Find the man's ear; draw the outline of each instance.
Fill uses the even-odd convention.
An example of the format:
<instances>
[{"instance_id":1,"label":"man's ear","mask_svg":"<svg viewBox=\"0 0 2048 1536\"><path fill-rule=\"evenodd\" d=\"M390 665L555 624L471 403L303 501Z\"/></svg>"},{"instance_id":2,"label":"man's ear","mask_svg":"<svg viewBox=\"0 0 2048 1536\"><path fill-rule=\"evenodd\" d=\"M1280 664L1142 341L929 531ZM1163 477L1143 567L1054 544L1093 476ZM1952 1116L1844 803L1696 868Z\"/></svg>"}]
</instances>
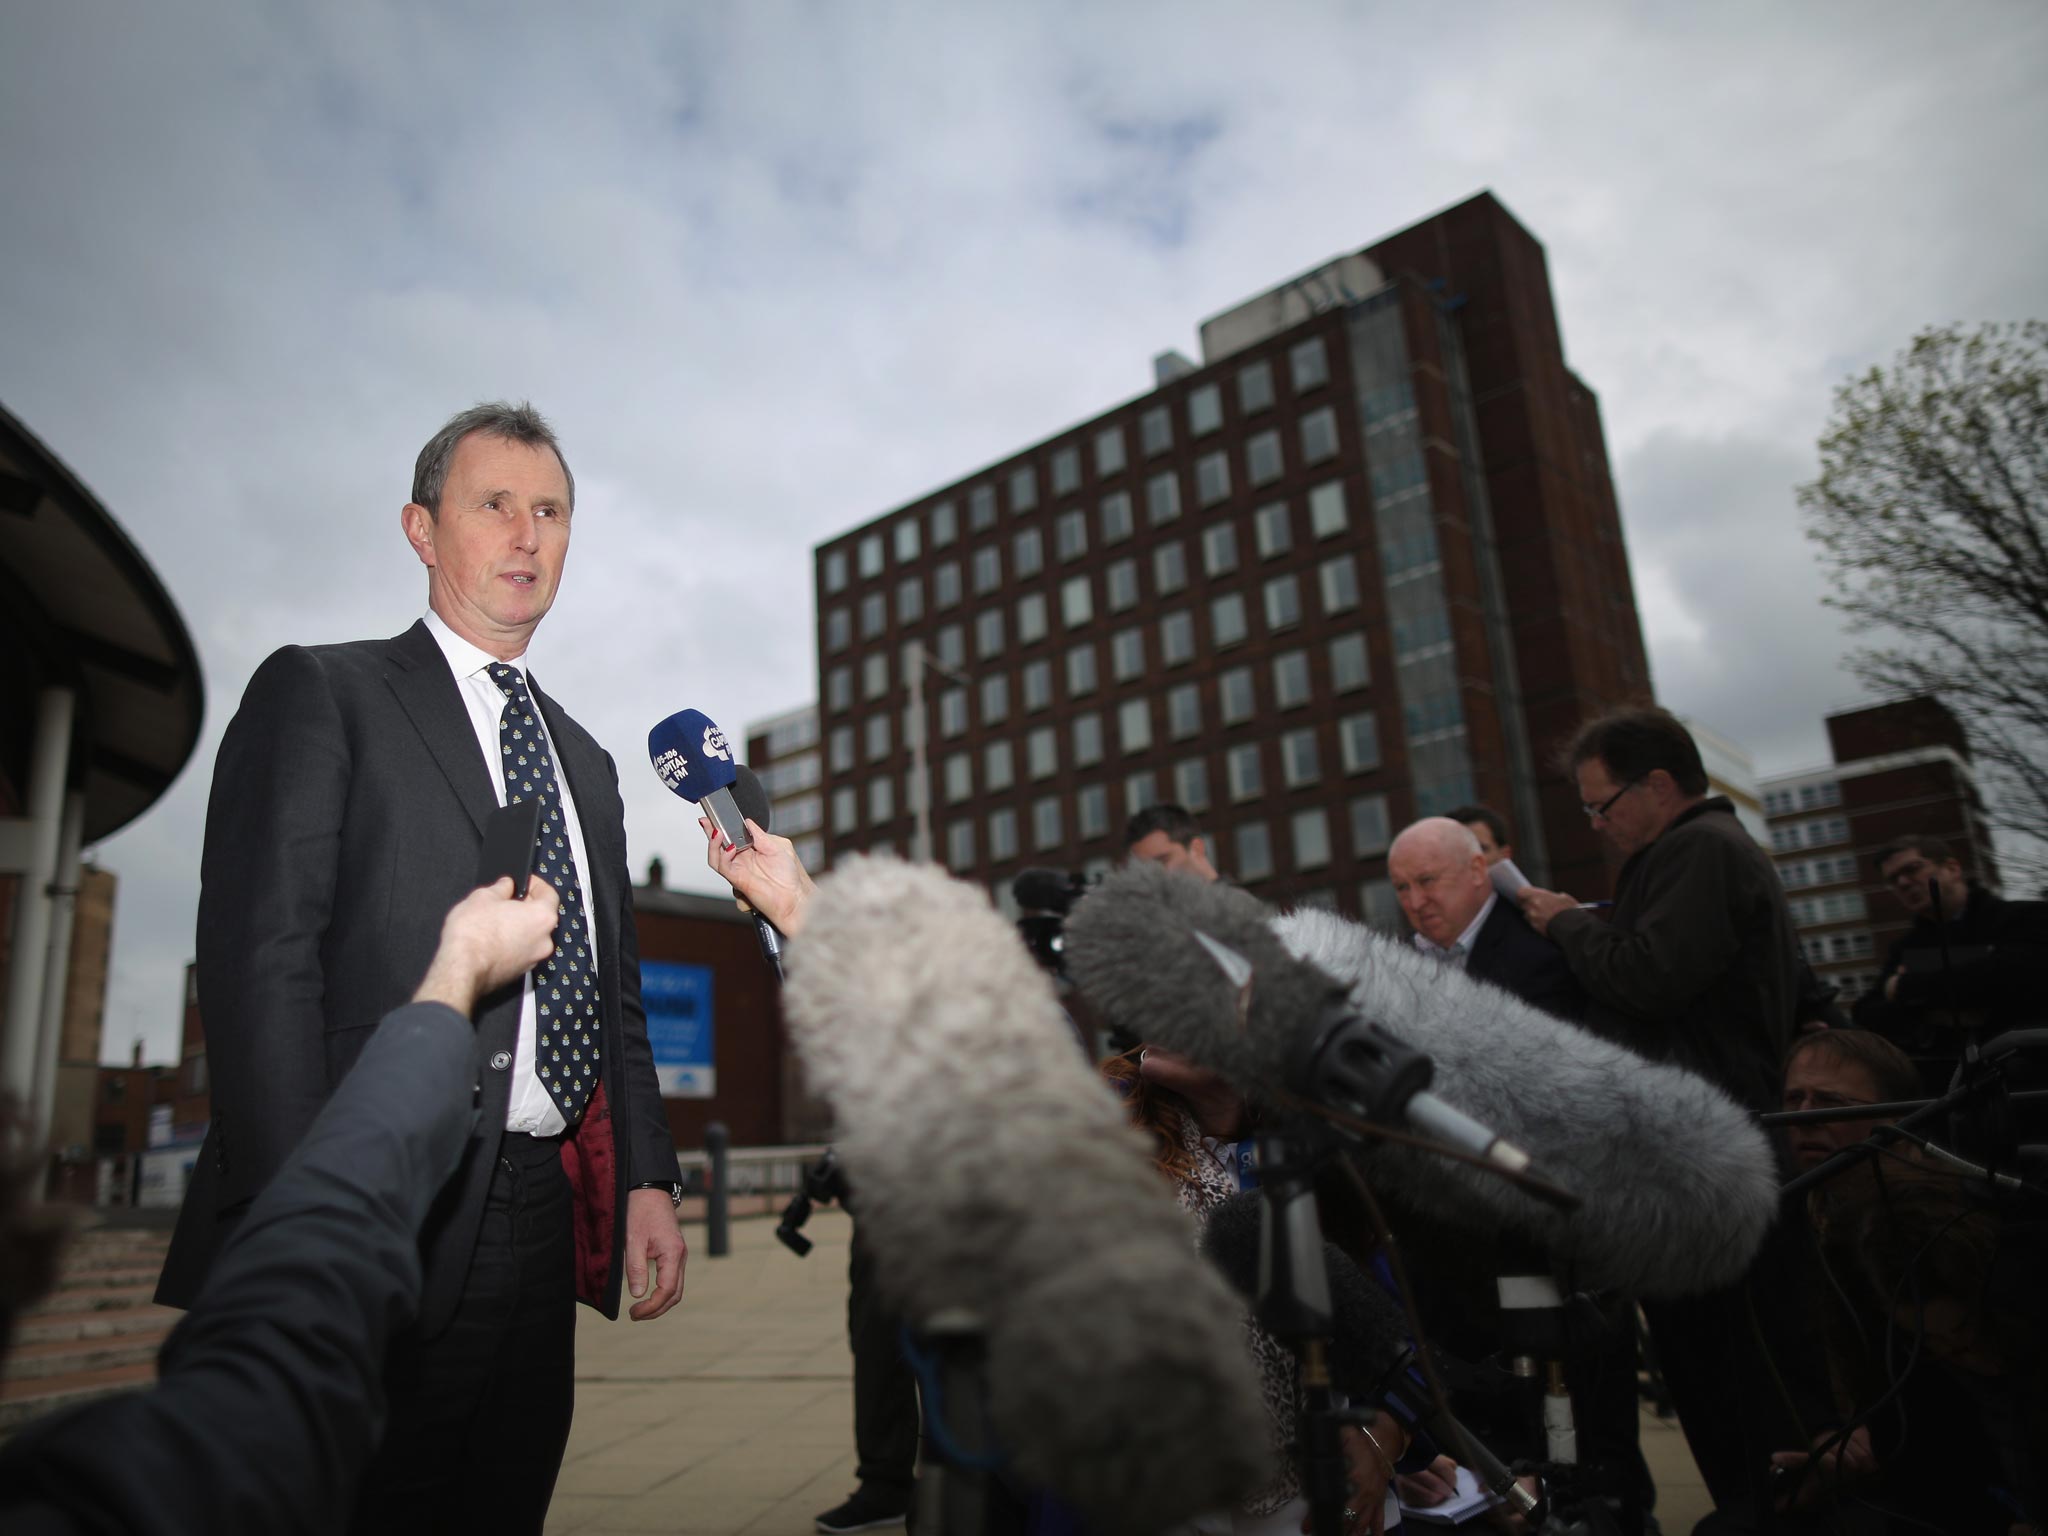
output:
<instances>
[{"instance_id":1,"label":"man's ear","mask_svg":"<svg viewBox=\"0 0 2048 1536\"><path fill-rule=\"evenodd\" d=\"M436 566L434 541L435 521L429 510L419 503L407 503L401 512L401 525L408 542L423 565L430 567Z\"/></svg>"}]
</instances>

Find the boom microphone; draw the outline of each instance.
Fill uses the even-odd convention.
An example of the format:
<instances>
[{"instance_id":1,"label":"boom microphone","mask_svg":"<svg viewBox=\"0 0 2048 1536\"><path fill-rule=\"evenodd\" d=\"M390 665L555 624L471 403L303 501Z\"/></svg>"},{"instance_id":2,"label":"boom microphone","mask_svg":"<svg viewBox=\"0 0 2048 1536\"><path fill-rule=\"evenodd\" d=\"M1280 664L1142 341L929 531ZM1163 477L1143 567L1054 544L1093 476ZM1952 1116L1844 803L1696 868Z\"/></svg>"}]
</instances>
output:
<instances>
[{"instance_id":1,"label":"boom microphone","mask_svg":"<svg viewBox=\"0 0 2048 1536\"><path fill-rule=\"evenodd\" d=\"M1409 1146L1381 1145L1369 1157L1374 1177L1455 1223L1490 1227L1505 1221L1542 1239L1580 1287L1637 1289L1654 1295L1694 1295L1742 1274L1777 1211L1775 1171L1768 1144L1743 1110L1717 1088L1685 1070L1648 1061L1335 915L1308 909L1280 917L1247 893L1142 865L1111 873L1067 922L1067 958L1080 989L1111 1023L1220 1071L1249 1096L1271 1102L1290 1095L1290 1069L1336 985L1365 1020L1394 1025L1431 1054L1442 1099L1522 1145L1583 1203L1570 1215L1547 1210L1501 1180ZM1249 962L1249 978L1233 987L1207 944L1220 944Z\"/></svg>"},{"instance_id":2,"label":"boom microphone","mask_svg":"<svg viewBox=\"0 0 2048 1536\"><path fill-rule=\"evenodd\" d=\"M648 740L650 761L666 787L679 796L701 806L727 844L739 850L752 846L740 811L731 791L738 770L723 732L701 712L683 709L652 727Z\"/></svg>"},{"instance_id":3,"label":"boom microphone","mask_svg":"<svg viewBox=\"0 0 2048 1536\"><path fill-rule=\"evenodd\" d=\"M983 892L927 866L856 855L818 883L801 941L791 947L784 1009L809 1082L828 1100L883 1290L915 1320L962 1308L984 1323L991 1423L1019 1473L1077 1505L1099 1530L1150 1531L1235 1502L1267 1477L1270 1436L1235 1297L1195 1251L1184 1216L1148 1162L1116 1096L1073 1050L1071 1034L1046 978Z\"/></svg>"}]
</instances>

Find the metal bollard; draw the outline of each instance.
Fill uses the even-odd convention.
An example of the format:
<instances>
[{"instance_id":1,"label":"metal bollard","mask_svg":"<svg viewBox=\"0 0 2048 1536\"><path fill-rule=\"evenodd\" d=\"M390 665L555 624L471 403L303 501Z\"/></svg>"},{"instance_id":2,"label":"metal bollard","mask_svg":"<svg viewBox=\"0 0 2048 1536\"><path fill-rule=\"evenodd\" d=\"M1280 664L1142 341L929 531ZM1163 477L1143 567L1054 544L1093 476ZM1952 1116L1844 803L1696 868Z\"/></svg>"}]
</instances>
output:
<instances>
[{"instance_id":1,"label":"metal bollard","mask_svg":"<svg viewBox=\"0 0 2048 1536\"><path fill-rule=\"evenodd\" d=\"M708 1250L711 1257L722 1257L730 1254L729 1130L722 1122L714 1121L705 1126L704 1143L709 1162L709 1181L707 1196Z\"/></svg>"}]
</instances>

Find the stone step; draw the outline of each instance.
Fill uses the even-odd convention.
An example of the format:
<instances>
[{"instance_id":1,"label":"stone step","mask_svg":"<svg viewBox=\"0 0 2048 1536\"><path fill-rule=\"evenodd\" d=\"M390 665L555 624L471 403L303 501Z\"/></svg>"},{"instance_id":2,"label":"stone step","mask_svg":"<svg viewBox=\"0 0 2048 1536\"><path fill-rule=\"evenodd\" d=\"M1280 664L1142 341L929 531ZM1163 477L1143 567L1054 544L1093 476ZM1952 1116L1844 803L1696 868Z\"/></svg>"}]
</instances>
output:
<instances>
[{"instance_id":1,"label":"stone step","mask_svg":"<svg viewBox=\"0 0 2048 1536\"><path fill-rule=\"evenodd\" d=\"M156 1377L153 1359L150 1363L122 1365L55 1378L0 1380L0 1434L9 1433L45 1414L150 1383Z\"/></svg>"},{"instance_id":2,"label":"stone step","mask_svg":"<svg viewBox=\"0 0 2048 1536\"><path fill-rule=\"evenodd\" d=\"M160 1319L155 1327L134 1332L95 1338L79 1338L20 1344L11 1349L0 1374L9 1382L26 1382L130 1366L152 1366L170 1325Z\"/></svg>"},{"instance_id":3,"label":"stone step","mask_svg":"<svg viewBox=\"0 0 2048 1536\"><path fill-rule=\"evenodd\" d=\"M39 1314L22 1319L15 1328L14 1341L16 1346L74 1340L101 1339L147 1332L166 1332L183 1314L180 1309L146 1305Z\"/></svg>"}]
</instances>

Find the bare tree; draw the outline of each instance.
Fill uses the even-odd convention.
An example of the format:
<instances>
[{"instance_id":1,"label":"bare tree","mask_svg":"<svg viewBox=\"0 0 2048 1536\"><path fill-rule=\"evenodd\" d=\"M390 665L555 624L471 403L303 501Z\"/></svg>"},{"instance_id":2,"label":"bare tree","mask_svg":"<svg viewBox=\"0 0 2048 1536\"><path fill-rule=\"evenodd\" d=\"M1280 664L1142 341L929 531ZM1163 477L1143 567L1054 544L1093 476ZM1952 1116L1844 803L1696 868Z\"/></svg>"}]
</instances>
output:
<instances>
[{"instance_id":1,"label":"bare tree","mask_svg":"<svg viewBox=\"0 0 2048 1536\"><path fill-rule=\"evenodd\" d=\"M1884 694L1925 693L1939 697L1968 726L1994 821L2025 836L2037 852L2048 833L2048 323L1928 329L1887 369L1875 368L1842 386L1820 445L1821 474L1798 491L1809 534L1820 546L1836 592L1828 601L1878 642L1850 654L1849 666L1863 682Z\"/></svg>"}]
</instances>

